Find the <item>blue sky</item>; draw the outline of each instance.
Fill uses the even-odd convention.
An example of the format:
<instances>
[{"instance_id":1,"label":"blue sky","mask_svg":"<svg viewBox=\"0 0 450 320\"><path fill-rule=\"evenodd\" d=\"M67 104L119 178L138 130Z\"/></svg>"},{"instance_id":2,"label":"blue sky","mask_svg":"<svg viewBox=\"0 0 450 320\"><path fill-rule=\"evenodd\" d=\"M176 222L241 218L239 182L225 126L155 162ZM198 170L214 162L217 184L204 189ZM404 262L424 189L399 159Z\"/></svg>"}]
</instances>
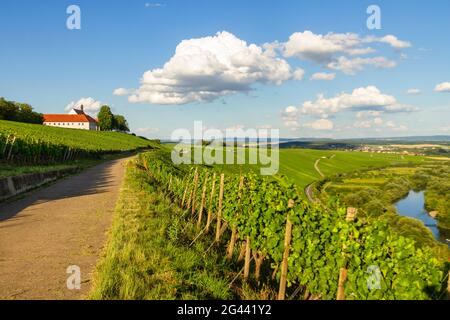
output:
<instances>
[{"instance_id":1,"label":"blue sky","mask_svg":"<svg viewBox=\"0 0 450 320\"><path fill-rule=\"evenodd\" d=\"M115 112L126 116L132 129L147 136L166 138L177 128L192 128L194 120L202 120L206 126L222 129L233 127L252 128L266 127L279 128L283 137L359 137L449 134L450 130L450 40L449 1L270 1L266 0L226 1L185 0L171 1L102 0L74 1L48 0L44 1L6 0L0 2L0 72L0 97L29 103L42 113L64 113L69 104L81 101L95 112L100 104L109 104ZM373 3L381 8L381 30L368 30L366 8ZM81 30L68 30L66 8L73 4L81 8ZM310 80L316 72L335 79L329 80ZM222 46L234 48L232 54L225 54ZM268 54L265 44L270 44L274 54ZM184 39L187 46L174 52ZM148 76L141 87L141 80L146 71ZM368 53L355 53L368 48ZM117 88L126 88L114 94ZM290 70L278 71L287 66Z\"/></svg>"}]
</instances>

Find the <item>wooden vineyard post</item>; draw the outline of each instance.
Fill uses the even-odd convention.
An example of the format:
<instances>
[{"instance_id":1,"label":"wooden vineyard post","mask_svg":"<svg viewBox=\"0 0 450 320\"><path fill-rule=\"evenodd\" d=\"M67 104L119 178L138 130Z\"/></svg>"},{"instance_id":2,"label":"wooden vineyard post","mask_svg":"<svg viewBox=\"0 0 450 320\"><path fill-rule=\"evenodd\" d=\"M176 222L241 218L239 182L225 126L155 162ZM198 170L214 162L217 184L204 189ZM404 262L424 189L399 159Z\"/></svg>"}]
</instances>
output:
<instances>
[{"instance_id":1,"label":"wooden vineyard post","mask_svg":"<svg viewBox=\"0 0 450 320\"><path fill-rule=\"evenodd\" d=\"M208 181L208 173L206 173L202 191L202 195L200 208L198 214L197 230L198 228L199 230L201 225L203 212L205 206L206 194L207 185Z\"/></svg>"},{"instance_id":2,"label":"wooden vineyard post","mask_svg":"<svg viewBox=\"0 0 450 320\"><path fill-rule=\"evenodd\" d=\"M345 300L345 283L347 279L347 270L345 267L341 267L343 268L340 268L338 284L338 289L337 293L336 300Z\"/></svg>"},{"instance_id":3,"label":"wooden vineyard post","mask_svg":"<svg viewBox=\"0 0 450 320\"><path fill-rule=\"evenodd\" d=\"M345 300L345 283L347 279L347 270L345 266L341 268L340 269L339 273L338 288L336 298L336 300ZM346 220L350 222L354 221L357 215L358 210L356 208L348 207L347 210ZM341 248L344 252L345 248L345 247Z\"/></svg>"},{"instance_id":4,"label":"wooden vineyard post","mask_svg":"<svg viewBox=\"0 0 450 320\"><path fill-rule=\"evenodd\" d=\"M284 245L283 259L281 265L281 274L279 290L278 295L278 300L283 300L285 299L286 287L288 268L288 261L292 231L292 224L289 219L287 217Z\"/></svg>"},{"instance_id":5,"label":"wooden vineyard post","mask_svg":"<svg viewBox=\"0 0 450 320\"><path fill-rule=\"evenodd\" d=\"M192 195L192 208L191 212L193 216L195 214L196 204L196 197L198 185L198 181L199 177L198 168L196 168L195 172L194 181L194 185Z\"/></svg>"},{"instance_id":6,"label":"wooden vineyard post","mask_svg":"<svg viewBox=\"0 0 450 320\"><path fill-rule=\"evenodd\" d=\"M224 174L221 174L220 179L220 183L219 200L217 216L216 234L215 241L219 243L220 237L221 222L222 216L222 206L223 202L224 184Z\"/></svg>"},{"instance_id":7,"label":"wooden vineyard post","mask_svg":"<svg viewBox=\"0 0 450 320\"><path fill-rule=\"evenodd\" d=\"M236 242L237 236L237 231L236 226L232 226L232 232L230 241L229 245L227 249L227 259L230 260L232 259L234 248ZM244 183L244 177L242 176L241 175L240 180L238 194L238 208L240 204L242 199L242 191ZM238 212L235 214L237 215L240 213Z\"/></svg>"},{"instance_id":8,"label":"wooden vineyard post","mask_svg":"<svg viewBox=\"0 0 450 320\"><path fill-rule=\"evenodd\" d=\"M206 230L208 233L211 222L212 214L212 205L214 197L215 192L216 174L215 172L213 175L212 187L211 191L209 204L208 211L207 219Z\"/></svg>"},{"instance_id":9,"label":"wooden vineyard post","mask_svg":"<svg viewBox=\"0 0 450 320\"><path fill-rule=\"evenodd\" d=\"M245 240L243 243L242 241L239 257L238 255L238 260L236 261L241 262L243 258L244 260L245 255L246 245Z\"/></svg>"},{"instance_id":10,"label":"wooden vineyard post","mask_svg":"<svg viewBox=\"0 0 450 320\"><path fill-rule=\"evenodd\" d=\"M245 254L244 273L244 279L247 280L249 275L250 267L251 252L250 245L250 237L248 236L246 237Z\"/></svg>"},{"instance_id":11,"label":"wooden vineyard post","mask_svg":"<svg viewBox=\"0 0 450 320\"><path fill-rule=\"evenodd\" d=\"M9 161L11 156L12 151L14 146L15 140L16 142L16 137L14 136L12 141L11 144L8 155L6 160Z\"/></svg>"}]
</instances>

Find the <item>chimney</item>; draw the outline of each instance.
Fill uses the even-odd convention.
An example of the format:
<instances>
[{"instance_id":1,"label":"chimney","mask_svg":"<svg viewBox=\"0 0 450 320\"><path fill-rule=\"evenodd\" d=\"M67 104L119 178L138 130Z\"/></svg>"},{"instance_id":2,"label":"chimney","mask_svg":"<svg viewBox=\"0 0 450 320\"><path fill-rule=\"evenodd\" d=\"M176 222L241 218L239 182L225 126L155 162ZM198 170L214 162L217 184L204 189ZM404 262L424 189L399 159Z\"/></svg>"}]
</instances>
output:
<instances>
[{"instance_id":1,"label":"chimney","mask_svg":"<svg viewBox=\"0 0 450 320\"><path fill-rule=\"evenodd\" d=\"M84 107L82 104L80 107L80 109L84 114Z\"/></svg>"}]
</instances>

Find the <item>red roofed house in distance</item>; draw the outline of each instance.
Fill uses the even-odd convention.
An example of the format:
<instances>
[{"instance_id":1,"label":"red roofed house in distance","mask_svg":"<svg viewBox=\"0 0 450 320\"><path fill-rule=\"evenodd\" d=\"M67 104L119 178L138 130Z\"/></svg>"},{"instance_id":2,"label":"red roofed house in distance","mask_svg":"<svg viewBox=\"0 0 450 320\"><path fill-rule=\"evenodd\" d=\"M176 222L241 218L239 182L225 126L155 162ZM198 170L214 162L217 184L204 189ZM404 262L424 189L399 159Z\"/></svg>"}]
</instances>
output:
<instances>
[{"instance_id":1,"label":"red roofed house in distance","mask_svg":"<svg viewBox=\"0 0 450 320\"><path fill-rule=\"evenodd\" d=\"M44 114L44 125L51 126L66 128L78 129L91 130L95 131L99 129L98 124L98 120L88 115L84 111L83 106L79 109L73 109L67 114Z\"/></svg>"}]
</instances>

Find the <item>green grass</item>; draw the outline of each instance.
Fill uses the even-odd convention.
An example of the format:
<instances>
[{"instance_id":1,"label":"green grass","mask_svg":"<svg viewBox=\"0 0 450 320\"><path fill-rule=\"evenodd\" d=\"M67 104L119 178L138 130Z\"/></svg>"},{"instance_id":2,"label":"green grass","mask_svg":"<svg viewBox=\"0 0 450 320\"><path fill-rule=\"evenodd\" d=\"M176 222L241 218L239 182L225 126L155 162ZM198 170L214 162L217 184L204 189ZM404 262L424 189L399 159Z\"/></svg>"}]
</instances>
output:
<instances>
[{"instance_id":1,"label":"green grass","mask_svg":"<svg viewBox=\"0 0 450 320\"><path fill-rule=\"evenodd\" d=\"M29 141L38 140L42 142L46 142L68 146L74 148L78 148L91 151L120 151L133 150L138 148L142 148L154 145L155 143L145 139L128 134L116 132L105 132L84 130L52 127L41 125L23 123L0 120L0 134L5 136L12 135Z\"/></svg>"},{"instance_id":2,"label":"green grass","mask_svg":"<svg viewBox=\"0 0 450 320\"><path fill-rule=\"evenodd\" d=\"M77 167L77 165L73 164L60 164L62 165L39 166L20 166L2 165L0 168L0 178L13 176L17 176L26 174L37 173L43 173L55 170L60 170Z\"/></svg>"},{"instance_id":3,"label":"green grass","mask_svg":"<svg viewBox=\"0 0 450 320\"><path fill-rule=\"evenodd\" d=\"M152 178L130 163L127 168L126 176L116 210L112 229L104 256L98 266L94 280L94 286L90 295L90 299L231 299L236 297L228 286L234 272L227 277L228 266L224 261L223 256L214 250L210 250L208 256L204 254L211 242L197 241L193 246L189 246L194 230L184 229L186 223L183 217L185 213L169 198Z\"/></svg>"}]
</instances>

